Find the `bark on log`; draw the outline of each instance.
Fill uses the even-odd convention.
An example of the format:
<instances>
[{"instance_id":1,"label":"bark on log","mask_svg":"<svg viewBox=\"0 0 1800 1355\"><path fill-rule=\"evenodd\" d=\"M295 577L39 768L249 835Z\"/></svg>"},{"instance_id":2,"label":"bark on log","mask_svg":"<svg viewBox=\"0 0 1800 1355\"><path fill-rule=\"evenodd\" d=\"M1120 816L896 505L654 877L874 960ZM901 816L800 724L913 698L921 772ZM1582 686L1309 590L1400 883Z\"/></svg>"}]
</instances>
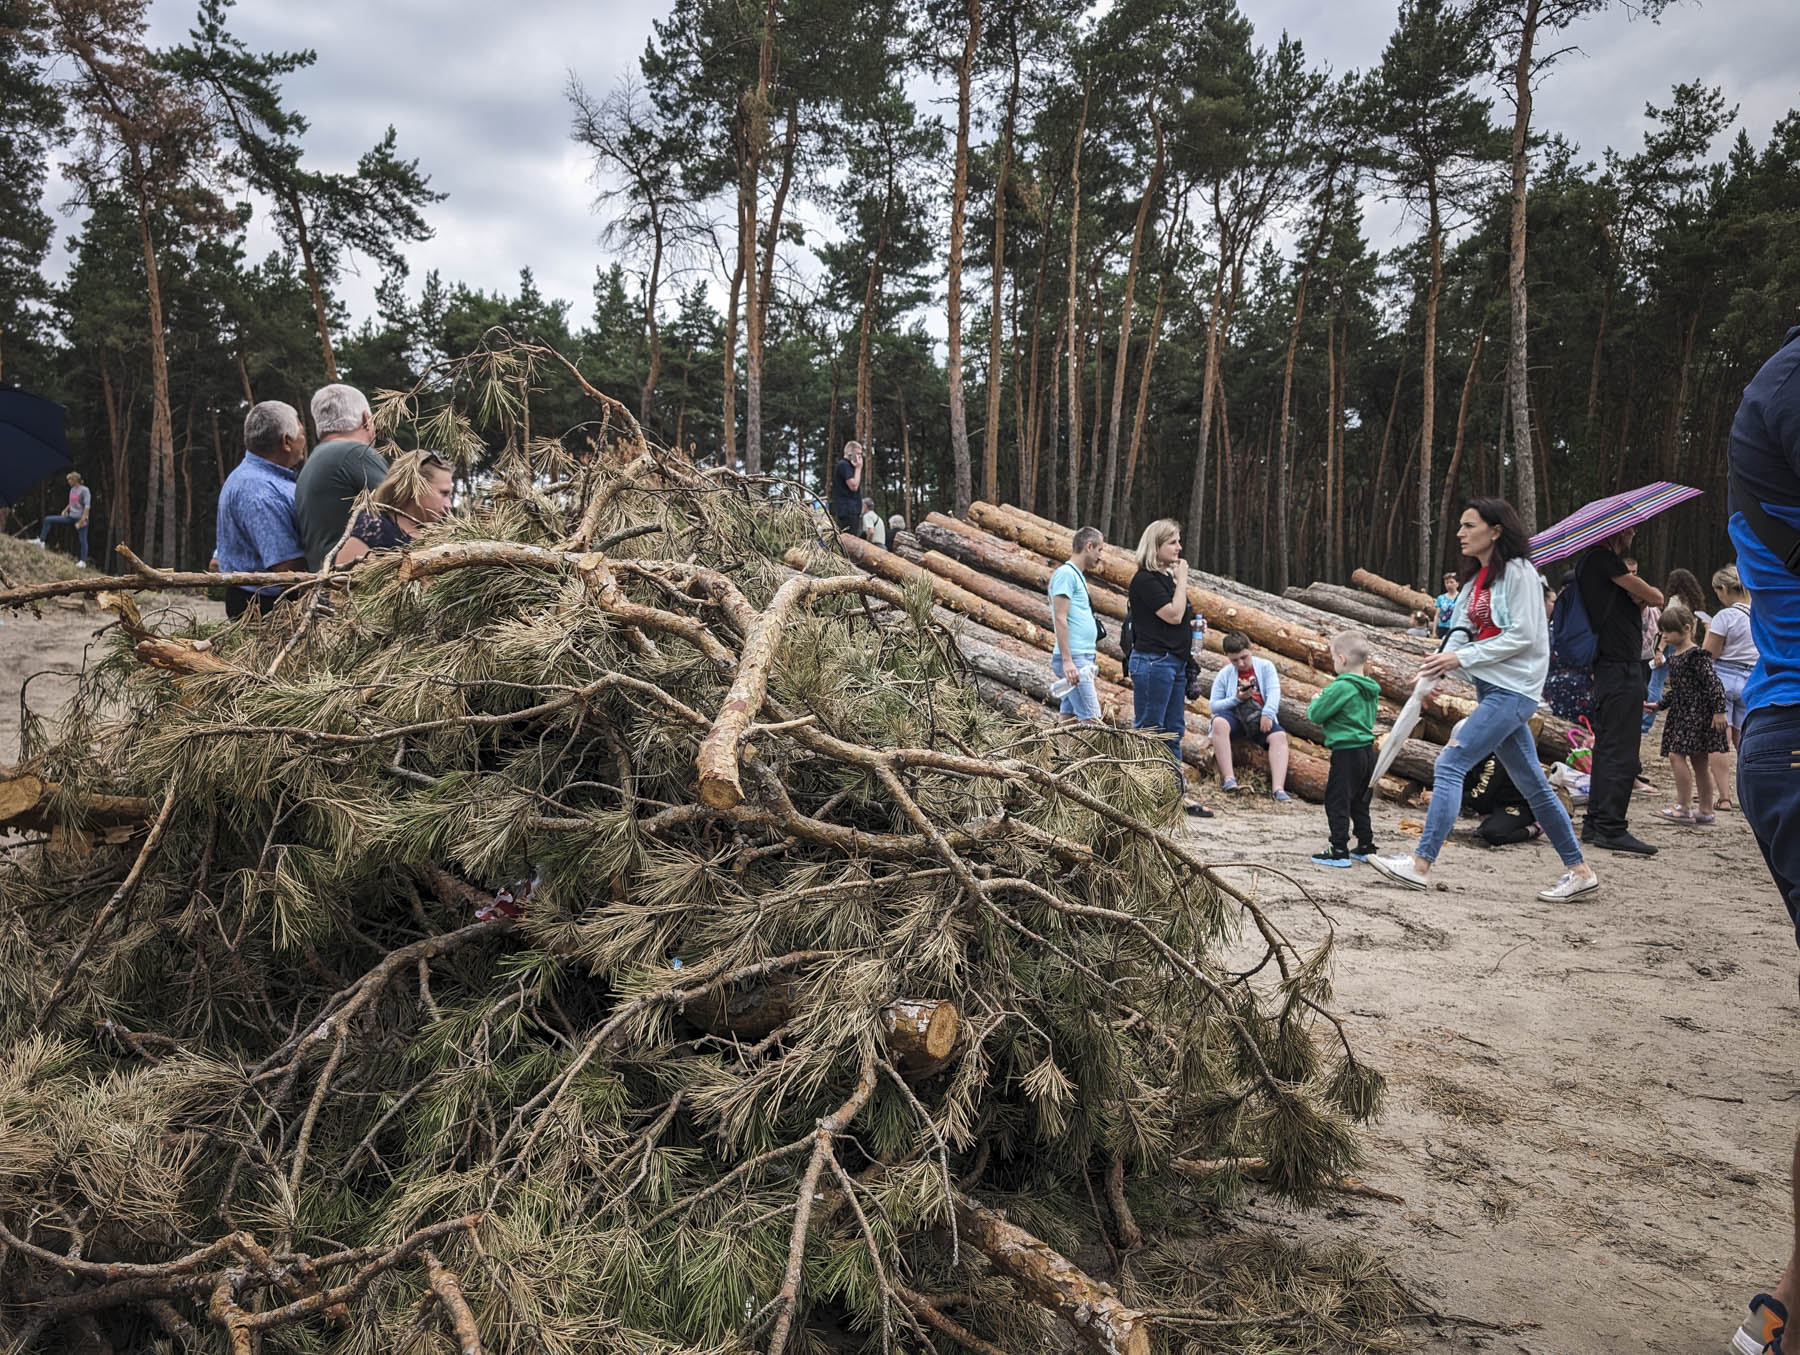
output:
<instances>
[{"instance_id":1,"label":"bark on log","mask_svg":"<svg viewBox=\"0 0 1800 1355\"><path fill-rule=\"evenodd\" d=\"M965 1195L954 1196L957 1226L962 1240L978 1249L992 1266L1019 1287L1027 1296L1067 1323L1089 1349L1101 1355L1148 1355L1152 1347L1151 1321L1145 1314L1124 1304L1110 1285L1095 1280L1045 1242Z\"/></svg>"},{"instance_id":2,"label":"bark on log","mask_svg":"<svg viewBox=\"0 0 1800 1355\"><path fill-rule=\"evenodd\" d=\"M1409 611L1422 610L1435 613L1436 605L1435 598L1414 588L1386 579L1366 569L1358 568L1352 572L1351 579L1358 587L1398 605Z\"/></svg>"},{"instance_id":3,"label":"bark on log","mask_svg":"<svg viewBox=\"0 0 1800 1355\"><path fill-rule=\"evenodd\" d=\"M994 629L1047 651L1052 643L1042 628L971 592L860 538L840 533L837 540L846 557L863 569L904 585L922 579L930 586L937 601Z\"/></svg>"},{"instance_id":4,"label":"bark on log","mask_svg":"<svg viewBox=\"0 0 1800 1355\"><path fill-rule=\"evenodd\" d=\"M1287 590L1288 596L1330 612L1357 625L1404 632L1411 624L1409 616L1364 600L1368 595L1337 596L1324 591L1328 585L1315 584L1305 588L1291 587Z\"/></svg>"},{"instance_id":5,"label":"bark on log","mask_svg":"<svg viewBox=\"0 0 1800 1355\"><path fill-rule=\"evenodd\" d=\"M890 1004L882 1011L882 1021L888 1050L899 1070L910 1077L928 1076L944 1067L956 1050L962 1028L959 1008L954 1002L943 999L903 999Z\"/></svg>"},{"instance_id":6,"label":"bark on log","mask_svg":"<svg viewBox=\"0 0 1800 1355\"><path fill-rule=\"evenodd\" d=\"M55 804L62 787L27 770L0 765L0 827L14 830L51 831L74 824L97 829L138 827L148 822L158 809L156 803L142 797L105 794L88 794L75 801L71 812L57 814Z\"/></svg>"},{"instance_id":7,"label":"bark on log","mask_svg":"<svg viewBox=\"0 0 1800 1355\"><path fill-rule=\"evenodd\" d=\"M682 1012L690 1022L718 1037L755 1041L769 1035L787 1022L792 1013L791 991L788 979L777 977L766 982L715 991L689 1001Z\"/></svg>"}]
</instances>

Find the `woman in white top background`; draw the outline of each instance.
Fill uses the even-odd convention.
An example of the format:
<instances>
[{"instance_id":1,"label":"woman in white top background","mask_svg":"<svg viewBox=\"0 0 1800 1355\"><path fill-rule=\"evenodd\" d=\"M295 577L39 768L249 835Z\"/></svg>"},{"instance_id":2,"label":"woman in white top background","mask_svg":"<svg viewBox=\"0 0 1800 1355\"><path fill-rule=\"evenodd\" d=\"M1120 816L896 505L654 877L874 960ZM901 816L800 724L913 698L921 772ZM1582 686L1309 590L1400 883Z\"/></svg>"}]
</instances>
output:
<instances>
[{"instance_id":1,"label":"woman in white top background","mask_svg":"<svg viewBox=\"0 0 1800 1355\"><path fill-rule=\"evenodd\" d=\"M1722 606L1709 620L1702 647L1713 657L1715 670L1726 693L1730 749L1737 750L1745 717L1744 690L1759 657L1751 632L1750 613L1751 600L1734 565L1724 566L1713 574L1711 584ZM1730 753L1712 754L1710 768L1715 786L1722 788L1717 808L1730 809L1732 804L1722 790L1734 784L1730 776Z\"/></svg>"}]
</instances>

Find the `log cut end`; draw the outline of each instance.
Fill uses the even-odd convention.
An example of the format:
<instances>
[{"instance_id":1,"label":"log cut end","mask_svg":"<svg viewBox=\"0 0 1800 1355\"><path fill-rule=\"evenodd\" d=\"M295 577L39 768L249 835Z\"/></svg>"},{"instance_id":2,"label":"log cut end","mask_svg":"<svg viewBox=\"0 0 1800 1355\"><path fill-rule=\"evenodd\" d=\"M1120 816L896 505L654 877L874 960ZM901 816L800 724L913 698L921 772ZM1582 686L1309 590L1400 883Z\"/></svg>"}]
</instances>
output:
<instances>
[{"instance_id":1,"label":"log cut end","mask_svg":"<svg viewBox=\"0 0 1800 1355\"><path fill-rule=\"evenodd\" d=\"M899 1000L885 1008L882 1014L888 1048L903 1072L916 1073L935 1071L948 1060L956 1048L961 1032L960 1011L954 1002L947 1000Z\"/></svg>"}]
</instances>

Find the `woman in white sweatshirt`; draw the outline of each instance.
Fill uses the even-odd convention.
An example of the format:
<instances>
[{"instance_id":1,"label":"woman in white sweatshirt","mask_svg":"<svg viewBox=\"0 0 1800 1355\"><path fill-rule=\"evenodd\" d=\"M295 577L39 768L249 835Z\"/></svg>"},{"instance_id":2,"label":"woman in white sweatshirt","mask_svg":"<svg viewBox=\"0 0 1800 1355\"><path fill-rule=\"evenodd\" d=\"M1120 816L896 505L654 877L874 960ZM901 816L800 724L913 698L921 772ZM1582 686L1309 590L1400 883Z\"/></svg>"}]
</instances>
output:
<instances>
[{"instance_id":1,"label":"woman in white sweatshirt","mask_svg":"<svg viewBox=\"0 0 1800 1355\"><path fill-rule=\"evenodd\" d=\"M1502 499L1472 499L1461 516L1457 537L1465 557L1446 649L1423 660L1420 674L1436 678L1460 667L1475 682L1479 705L1436 761L1431 805L1418 845L1410 855L1370 858L1371 866L1391 881L1416 890L1429 888L1429 873L1459 814L1466 775L1492 753L1524 795L1567 870L1556 883L1538 894L1545 901L1564 901L1599 889L1599 880L1586 862L1567 813L1545 777L1528 723L1540 701L1549 663L1549 632L1540 578L1529 558L1529 540L1514 508Z\"/></svg>"}]
</instances>

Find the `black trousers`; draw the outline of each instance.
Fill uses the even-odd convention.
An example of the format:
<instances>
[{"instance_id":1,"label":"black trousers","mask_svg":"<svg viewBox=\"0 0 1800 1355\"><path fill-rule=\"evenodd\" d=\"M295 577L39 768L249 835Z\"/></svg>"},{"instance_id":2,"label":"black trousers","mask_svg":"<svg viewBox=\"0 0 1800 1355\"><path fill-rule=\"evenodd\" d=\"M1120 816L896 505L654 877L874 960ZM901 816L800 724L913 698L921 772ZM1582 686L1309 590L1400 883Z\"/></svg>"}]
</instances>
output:
<instances>
[{"instance_id":1,"label":"black trousers","mask_svg":"<svg viewBox=\"0 0 1800 1355\"><path fill-rule=\"evenodd\" d=\"M1331 749L1329 770L1325 793L1325 805L1332 852L1342 854L1348 850L1350 831L1354 828L1359 853L1372 853L1375 849L1370 814L1372 789L1370 779L1375 766L1376 752L1372 744L1351 748Z\"/></svg>"},{"instance_id":2,"label":"black trousers","mask_svg":"<svg viewBox=\"0 0 1800 1355\"><path fill-rule=\"evenodd\" d=\"M1585 826L1597 837L1615 836L1627 831L1627 817L1634 780L1640 768L1643 705L1647 692L1647 676L1642 661L1601 661L1595 664L1592 707L1589 719L1595 734Z\"/></svg>"},{"instance_id":3,"label":"black trousers","mask_svg":"<svg viewBox=\"0 0 1800 1355\"><path fill-rule=\"evenodd\" d=\"M251 592L243 588L234 586L225 588L225 611L228 619L236 619L248 611L253 611L258 615L267 615L272 609L277 599L273 597Z\"/></svg>"}]
</instances>

